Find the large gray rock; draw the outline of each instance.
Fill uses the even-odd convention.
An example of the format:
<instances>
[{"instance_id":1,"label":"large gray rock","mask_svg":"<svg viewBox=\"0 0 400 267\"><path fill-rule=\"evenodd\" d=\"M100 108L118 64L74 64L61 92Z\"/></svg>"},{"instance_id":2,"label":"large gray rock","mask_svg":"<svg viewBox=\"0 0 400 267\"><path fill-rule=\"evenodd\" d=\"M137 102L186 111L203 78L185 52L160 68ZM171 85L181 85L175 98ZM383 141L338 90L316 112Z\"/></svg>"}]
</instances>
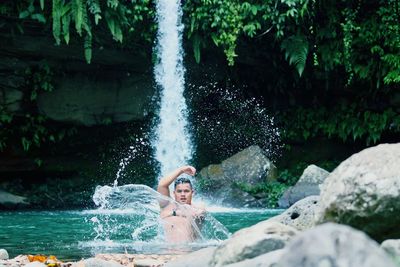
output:
<instances>
[{"instance_id":1,"label":"large gray rock","mask_svg":"<svg viewBox=\"0 0 400 267\"><path fill-rule=\"evenodd\" d=\"M348 226L331 223L327 223L301 233L290 241L285 248L276 267L341 267L353 267L357 266L368 267L395 267L395 265L388 255L384 252L374 240L372 240L365 234Z\"/></svg>"},{"instance_id":2,"label":"large gray rock","mask_svg":"<svg viewBox=\"0 0 400 267\"><path fill-rule=\"evenodd\" d=\"M278 203L279 207L283 208L287 208L289 207L298 201L308 196L315 195L320 195L320 186L328 176L329 172L315 165L309 165L303 172L297 183L294 186L287 189L279 200Z\"/></svg>"},{"instance_id":3,"label":"large gray rock","mask_svg":"<svg viewBox=\"0 0 400 267\"><path fill-rule=\"evenodd\" d=\"M392 238L393 239L400 238L400 194L400 143L396 144L386 144L380 145L366 149L352 156L340 164L328 177L322 186L320 204L320 208L317 213L316 218L319 223L330 221L350 225L365 232L378 241Z\"/></svg>"},{"instance_id":4,"label":"large gray rock","mask_svg":"<svg viewBox=\"0 0 400 267\"><path fill-rule=\"evenodd\" d=\"M216 249L216 247L207 247L180 257L165 264L164 267L202 267L209 266L211 260L214 252Z\"/></svg>"},{"instance_id":5,"label":"large gray rock","mask_svg":"<svg viewBox=\"0 0 400 267\"><path fill-rule=\"evenodd\" d=\"M400 266L400 239L388 239L390 240L385 240L383 243L382 241L381 248L384 250L390 255L394 258L395 262Z\"/></svg>"},{"instance_id":6,"label":"large gray rock","mask_svg":"<svg viewBox=\"0 0 400 267\"><path fill-rule=\"evenodd\" d=\"M218 267L233 263L239 262L244 260L254 258L258 256L284 247L289 240L299 232L295 229L276 222L264 221L250 227L242 229L233 234L232 237L222 243L215 251L212 259L209 265Z\"/></svg>"},{"instance_id":7,"label":"large gray rock","mask_svg":"<svg viewBox=\"0 0 400 267\"><path fill-rule=\"evenodd\" d=\"M274 267L280 259L281 255L283 254L285 250L283 249L279 249L261 255L251 259L246 259L246 260L231 264L225 265L223 266L226 267Z\"/></svg>"},{"instance_id":8,"label":"large gray rock","mask_svg":"<svg viewBox=\"0 0 400 267\"><path fill-rule=\"evenodd\" d=\"M227 205L238 206L250 206L253 204L259 205L262 203L256 203L257 199L242 191L238 188L237 184L251 185L255 185L262 182L274 181L276 179L277 173L275 165L267 158L261 148L257 146L251 146L225 160L220 164L214 164L204 168L199 173L198 179L202 186L202 190L204 194L212 199L214 198Z\"/></svg>"},{"instance_id":9,"label":"large gray rock","mask_svg":"<svg viewBox=\"0 0 400 267\"><path fill-rule=\"evenodd\" d=\"M136 120L143 120L150 110L150 105L154 92L152 81L149 77L143 75L139 77L134 77L118 74L114 78L98 76L90 77L82 75L77 75L73 77L66 77L59 80L56 88L51 92L43 92L38 95L38 108L41 113L56 121L71 122L88 126L94 125L115 123ZM114 82L117 78L118 82Z\"/></svg>"},{"instance_id":10,"label":"large gray rock","mask_svg":"<svg viewBox=\"0 0 400 267\"><path fill-rule=\"evenodd\" d=\"M319 196L309 196L297 202L288 209L279 215L273 217L268 220L275 221L295 228L298 230L304 230L312 228L315 224L315 214L319 205Z\"/></svg>"}]
</instances>

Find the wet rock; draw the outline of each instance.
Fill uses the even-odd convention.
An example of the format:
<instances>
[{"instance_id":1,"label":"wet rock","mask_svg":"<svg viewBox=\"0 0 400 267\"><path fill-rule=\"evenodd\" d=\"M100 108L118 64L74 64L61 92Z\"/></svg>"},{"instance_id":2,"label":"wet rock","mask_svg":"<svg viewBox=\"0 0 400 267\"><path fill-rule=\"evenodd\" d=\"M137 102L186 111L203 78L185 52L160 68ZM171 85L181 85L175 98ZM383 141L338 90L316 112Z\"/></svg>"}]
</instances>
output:
<instances>
[{"instance_id":1,"label":"wet rock","mask_svg":"<svg viewBox=\"0 0 400 267\"><path fill-rule=\"evenodd\" d=\"M8 88L10 89L4 89L0 91L0 105L6 109L6 111L11 112L16 112L20 110L21 109L21 105L23 98L23 94L22 92L18 90L13 88ZM7 80L8 83L12 81L13 79L11 76L10 80ZM0 78L0 87L2 86L1 82L2 80ZM4 86L11 86L13 85L8 84Z\"/></svg>"},{"instance_id":2,"label":"wet rock","mask_svg":"<svg viewBox=\"0 0 400 267\"><path fill-rule=\"evenodd\" d=\"M207 247L180 257L165 264L164 267L202 267L209 266L209 264L214 253L216 249L215 247Z\"/></svg>"},{"instance_id":3,"label":"wet rock","mask_svg":"<svg viewBox=\"0 0 400 267\"><path fill-rule=\"evenodd\" d=\"M275 264L276 265L284 251L284 249L277 249L279 250L272 251L268 253L266 253L251 259L249 259L235 263L226 265L223 266L226 267L275 267Z\"/></svg>"},{"instance_id":4,"label":"wet rock","mask_svg":"<svg viewBox=\"0 0 400 267\"><path fill-rule=\"evenodd\" d=\"M400 266L400 239L388 239L390 240L385 240L383 243L382 241L381 248L384 250L390 255L394 258L398 265Z\"/></svg>"},{"instance_id":5,"label":"wet rock","mask_svg":"<svg viewBox=\"0 0 400 267\"><path fill-rule=\"evenodd\" d=\"M312 266L317 267L329 266L342 267L358 266L369 267L385 266L386 267L395 267L395 265L388 255L383 251L375 241L371 239L364 233L345 225L341 225L333 223L327 223L303 232L291 240L284 249L285 251L280 258L276 267L308 267Z\"/></svg>"},{"instance_id":6,"label":"wet rock","mask_svg":"<svg viewBox=\"0 0 400 267\"><path fill-rule=\"evenodd\" d=\"M309 229L315 225L315 214L317 210L319 205L319 201L320 197L318 196L309 196L297 202L288 209L281 214L273 217L268 220L275 221L295 228L298 230L304 230Z\"/></svg>"},{"instance_id":7,"label":"wet rock","mask_svg":"<svg viewBox=\"0 0 400 267\"><path fill-rule=\"evenodd\" d=\"M268 252L283 248L290 239L298 233L296 229L276 222L264 221L253 226L242 229L233 234L232 237L222 243L216 250L209 265L218 267L233 263L239 262L244 260L253 258Z\"/></svg>"},{"instance_id":8,"label":"wet rock","mask_svg":"<svg viewBox=\"0 0 400 267\"><path fill-rule=\"evenodd\" d=\"M0 249L0 260L7 260L9 259L9 255L7 251L8 250L2 249Z\"/></svg>"},{"instance_id":9,"label":"wet rock","mask_svg":"<svg viewBox=\"0 0 400 267\"><path fill-rule=\"evenodd\" d=\"M12 208L29 204L26 200L26 198L9 193L5 191L0 190L0 208Z\"/></svg>"},{"instance_id":10,"label":"wet rock","mask_svg":"<svg viewBox=\"0 0 400 267\"><path fill-rule=\"evenodd\" d=\"M319 223L331 221L352 226L365 232L376 240L381 241L387 239L395 239L400 238L400 216L397 216L400 212L400 143L395 144L384 144L369 148L353 155L342 163L330 174L321 187L320 209L317 213L316 218Z\"/></svg>"},{"instance_id":11,"label":"wet rock","mask_svg":"<svg viewBox=\"0 0 400 267\"><path fill-rule=\"evenodd\" d=\"M320 195L320 186L328 176L329 172L315 165L309 165L304 171L297 183L294 186L287 189L279 200L278 203L279 207L283 208L287 208L289 207L298 201L308 196L315 195Z\"/></svg>"},{"instance_id":12,"label":"wet rock","mask_svg":"<svg viewBox=\"0 0 400 267\"><path fill-rule=\"evenodd\" d=\"M257 201L257 199L238 188L237 184L254 185L263 182L268 182L276 180L277 173L275 165L267 158L261 148L257 146L251 146L225 160L220 164L214 164L204 168L199 173L198 179L201 186L202 192L208 197L226 205L243 207L244 206L259 206L263 204Z\"/></svg>"}]
</instances>

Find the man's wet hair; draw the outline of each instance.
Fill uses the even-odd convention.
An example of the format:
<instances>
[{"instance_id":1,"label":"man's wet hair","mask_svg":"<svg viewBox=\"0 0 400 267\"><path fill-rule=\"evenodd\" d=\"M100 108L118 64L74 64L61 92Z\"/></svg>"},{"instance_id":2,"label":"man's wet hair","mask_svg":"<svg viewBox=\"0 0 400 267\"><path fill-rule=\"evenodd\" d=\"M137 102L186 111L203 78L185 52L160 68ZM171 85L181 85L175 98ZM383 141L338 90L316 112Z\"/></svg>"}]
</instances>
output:
<instances>
[{"instance_id":1,"label":"man's wet hair","mask_svg":"<svg viewBox=\"0 0 400 267\"><path fill-rule=\"evenodd\" d=\"M176 189L177 185L182 184L188 183L190 186L192 190L193 188L193 187L190 179L189 179L185 177L180 177L182 178L177 178L179 179L175 180L174 185L174 189Z\"/></svg>"}]
</instances>

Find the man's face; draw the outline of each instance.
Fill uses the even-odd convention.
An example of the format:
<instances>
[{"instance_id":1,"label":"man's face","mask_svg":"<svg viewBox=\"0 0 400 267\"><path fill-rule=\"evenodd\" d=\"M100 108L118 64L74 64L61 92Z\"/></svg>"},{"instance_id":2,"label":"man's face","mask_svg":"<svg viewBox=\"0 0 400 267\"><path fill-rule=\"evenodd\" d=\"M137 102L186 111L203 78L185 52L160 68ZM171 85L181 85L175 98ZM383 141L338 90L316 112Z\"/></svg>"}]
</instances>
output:
<instances>
[{"instance_id":1,"label":"man's face","mask_svg":"<svg viewBox=\"0 0 400 267\"><path fill-rule=\"evenodd\" d=\"M186 204L191 205L193 191L189 183L182 183L177 185L174 192L174 196L176 201L181 204Z\"/></svg>"}]
</instances>

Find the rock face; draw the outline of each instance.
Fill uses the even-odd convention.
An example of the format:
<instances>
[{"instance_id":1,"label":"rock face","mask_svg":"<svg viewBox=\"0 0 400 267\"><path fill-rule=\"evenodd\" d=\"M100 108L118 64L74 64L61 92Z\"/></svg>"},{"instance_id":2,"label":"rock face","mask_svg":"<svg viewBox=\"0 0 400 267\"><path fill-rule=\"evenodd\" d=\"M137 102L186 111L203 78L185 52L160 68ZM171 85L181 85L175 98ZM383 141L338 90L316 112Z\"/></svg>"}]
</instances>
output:
<instances>
[{"instance_id":1,"label":"rock face","mask_svg":"<svg viewBox=\"0 0 400 267\"><path fill-rule=\"evenodd\" d=\"M142 120L149 113L151 98L153 97L154 91L150 77L142 75L142 77L117 74L112 78L93 75L91 78L79 74L72 77L66 77L58 81L58 86L54 91L41 93L38 97L38 108L41 113L56 121L67 122L71 122L87 126L111 123L125 122L135 120Z\"/></svg>"},{"instance_id":2,"label":"rock face","mask_svg":"<svg viewBox=\"0 0 400 267\"><path fill-rule=\"evenodd\" d=\"M297 202L288 209L281 214L271 218L270 221L275 221L295 228L298 230L304 230L309 229L314 226L315 222L315 214L318 208L319 204L319 196L309 196Z\"/></svg>"},{"instance_id":3,"label":"rock face","mask_svg":"<svg viewBox=\"0 0 400 267\"><path fill-rule=\"evenodd\" d=\"M290 239L297 234L297 230L291 227L276 222L264 221L253 226L239 230L229 239L227 240L217 248L209 265L218 267L233 263L242 261L246 259L250 259L269 252L272 251L283 248Z\"/></svg>"},{"instance_id":4,"label":"rock face","mask_svg":"<svg viewBox=\"0 0 400 267\"><path fill-rule=\"evenodd\" d=\"M231 264L225 265L223 266L226 267L275 267L281 256L284 252L286 250L282 249L278 249L251 259L249 259L239 262Z\"/></svg>"},{"instance_id":5,"label":"rock face","mask_svg":"<svg viewBox=\"0 0 400 267\"><path fill-rule=\"evenodd\" d=\"M355 154L343 162L328 176L323 185L321 191L320 209L317 213L316 220L320 223L330 221L352 226L365 232L375 239L380 241L387 239L400 237L400 216L397 215L400 213L400 143L396 144L385 144L363 150L359 153Z\"/></svg>"},{"instance_id":6,"label":"rock face","mask_svg":"<svg viewBox=\"0 0 400 267\"><path fill-rule=\"evenodd\" d=\"M214 247L207 247L180 257L180 258L171 261L165 264L164 267L202 267L209 266L210 261L214 252L217 249Z\"/></svg>"},{"instance_id":7,"label":"rock face","mask_svg":"<svg viewBox=\"0 0 400 267\"><path fill-rule=\"evenodd\" d=\"M288 243L283 254L278 262L277 267L307 267L311 266L320 267L326 266L345 267L357 266L370 267L376 267L380 266L391 267L396 267L389 256L380 248L378 244L363 233L348 226L328 223L304 232L295 237L292 241Z\"/></svg>"},{"instance_id":8,"label":"rock face","mask_svg":"<svg viewBox=\"0 0 400 267\"><path fill-rule=\"evenodd\" d=\"M246 193L245 193L238 189L237 184L243 184L254 185L261 182L275 181L277 174L275 165L267 158L261 148L257 146L251 146L223 161L221 164L216 165L216 164L203 168L199 173L198 179L202 185L202 188L204 192L208 197L218 199L227 205L238 206L251 206L257 202L255 198Z\"/></svg>"},{"instance_id":9,"label":"rock face","mask_svg":"<svg viewBox=\"0 0 400 267\"><path fill-rule=\"evenodd\" d=\"M4 191L0 190L0 207L3 208L11 208L19 206L21 206L29 204L30 203L26 202L26 198L24 197L18 196Z\"/></svg>"},{"instance_id":10,"label":"rock face","mask_svg":"<svg viewBox=\"0 0 400 267\"><path fill-rule=\"evenodd\" d=\"M283 208L287 208L289 207L298 201L308 196L315 195L320 195L320 186L328 176L329 172L315 165L309 165L304 171L297 183L292 187L285 191L283 195L278 202L279 207Z\"/></svg>"}]
</instances>

